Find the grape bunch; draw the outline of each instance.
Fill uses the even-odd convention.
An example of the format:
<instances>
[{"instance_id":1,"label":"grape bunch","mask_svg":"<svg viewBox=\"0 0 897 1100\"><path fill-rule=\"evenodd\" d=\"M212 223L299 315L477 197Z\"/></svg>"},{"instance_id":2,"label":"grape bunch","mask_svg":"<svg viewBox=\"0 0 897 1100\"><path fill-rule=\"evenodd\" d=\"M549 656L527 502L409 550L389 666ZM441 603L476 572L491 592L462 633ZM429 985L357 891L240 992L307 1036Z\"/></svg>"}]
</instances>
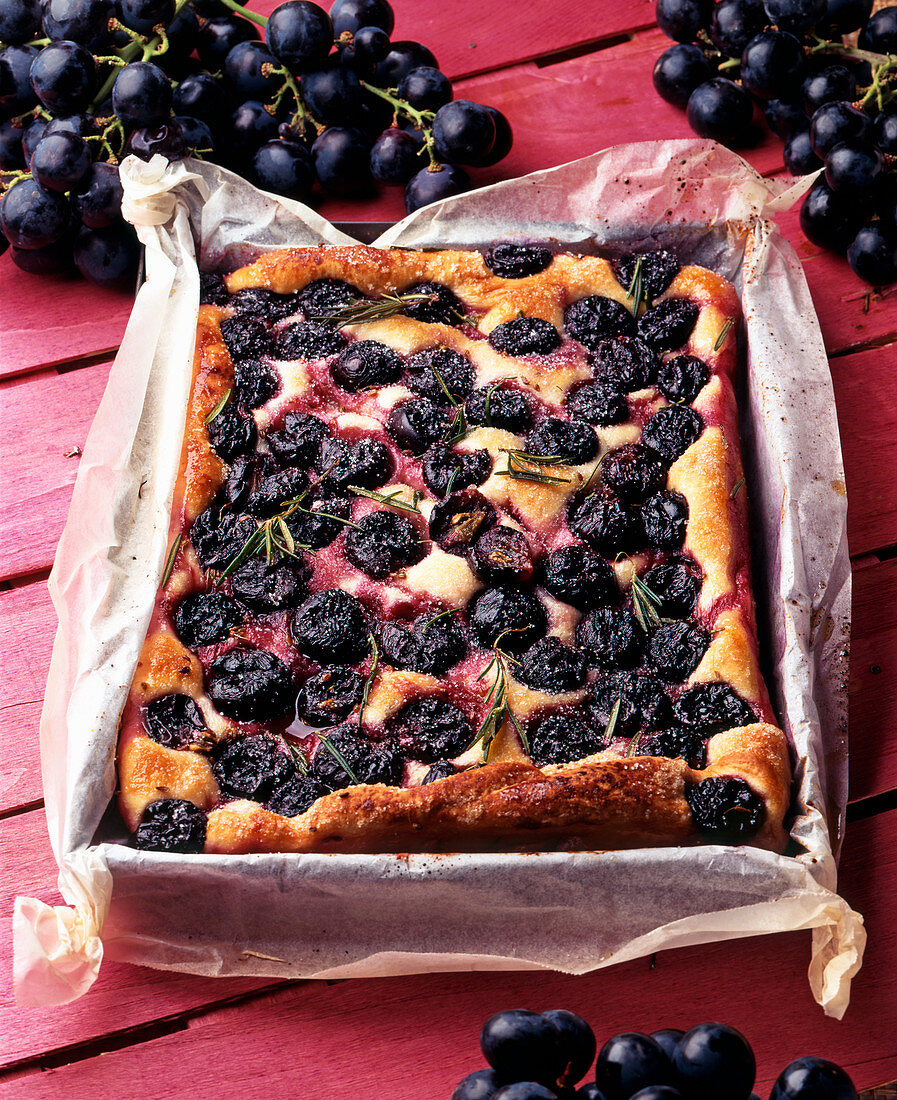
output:
<instances>
[{"instance_id":1,"label":"grape bunch","mask_svg":"<svg viewBox=\"0 0 897 1100\"><path fill-rule=\"evenodd\" d=\"M157 152L174 161L188 154L204 157L247 176L262 189L308 201L316 190L347 198L367 198L380 185L404 186L407 212L462 191L470 185L467 169L494 165L511 151L512 133L508 119L497 109L453 96L453 89L430 50L419 42L391 39L395 18L388 0L335 0L329 13L310 0L285 0L266 19L231 0L1 0L0 21L0 253L11 245L13 262L31 273L59 273L75 267L93 282L127 285L136 270L138 247L134 232L122 219L118 162L130 152L148 161Z\"/></svg>"},{"instance_id":2,"label":"grape bunch","mask_svg":"<svg viewBox=\"0 0 897 1100\"><path fill-rule=\"evenodd\" d=\"M771 130L784 141L784 162L790 173L799 177L824 167L824 173L804 198L800 214L801 229L811 242L845 256L856 275L876 287L897 281L897 6L884 7L872 14L872 0L657 0L656 15L660 29L677 43L660 55L653 70L654 87L664 100L686 110L688 122L695 133L737 148L755 141L761 112ZM859 31L857 47L846 45L843 37Z\"/></svg>"},{"instance_id":3,"label":"grape bunch","mask_svg":"<svg viewBox=\"0 0 897 1100\"><path fill-rule=\"evenodd\" d=\"M735 1028L715 1022L701 1023L687 1031L667 1027L649 1035L633 1031L611 1036L598 1051L593 1029L581 1016L561 1008L540 1013L518 1009L496 1013L484 1023L479 1044L489 1067L467 1075L453 1090L450 1100L724 1100L760 1100L754 1091L757 1064L749 1041ZM857 1100L857 1092L848 1074L839 1065L817 1056L803 1056L787 1065L776 1080L768 1100ZM593 1080L576 1088L594 1062Z\"/></svg>"}]
</instances>

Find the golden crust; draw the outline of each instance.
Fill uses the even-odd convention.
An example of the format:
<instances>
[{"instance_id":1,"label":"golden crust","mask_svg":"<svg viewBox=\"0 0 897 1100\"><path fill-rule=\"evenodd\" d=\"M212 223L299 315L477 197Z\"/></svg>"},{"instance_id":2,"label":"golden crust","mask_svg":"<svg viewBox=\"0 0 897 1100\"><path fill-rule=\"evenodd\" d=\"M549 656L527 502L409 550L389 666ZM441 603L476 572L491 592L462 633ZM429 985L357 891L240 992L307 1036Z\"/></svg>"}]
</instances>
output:
<instances>
[{"instance_id":1,"label":"golden crust","mask_svg":"<svg viewBox=\"0 0 897 1100\"><path fill-rule=\"evenodd\" d=\"M628 847L700 842L685 796L686 786L714 776L741 776L765 802L765 821L751 844L776 850L784 848L790 776L787 746L783 733L765 720L773 717L759 671L747 543L747 520L732 379L736 363L737 294L727 281L703 268L683 267L663 297L690 297L701 309L686 351L704 358L714 375L693 404L706 428L669 470L668 486L688 499L689 518L685 548L704 572L698 612L712 631L712 642L689 682L724 680L755 708L763 721L710 738L707 768L694 772L679 758L624 756L614 748L573 763L538 767L529 760L511 722L505 722L493 742L489 763L422 786L357 785L326 795L295 819L279 816L250 801L218 804L219 791L205 755L163 748L142 734L136 713L150 699L173 690L202 700L212 729L228 728L203 695L202 669L195 655L164 629L151 631L140 657L120 743L121 806L131 829L148 803L159 797L184 797L209 810L207 852L328 851L349 852ZM493 275L478 252L418 252L322 247L273 252L227 277L230 292L257 286L288 294L324 277L348 280L370 295L401 291L426 280L444 284L459 294L479 332L395 316L346 329L357 338L383 341L405 356L437 344L459 351L474 361L478 386L508 380L529 389L550 406L561 406L572 384L593 375L583 348L567 339L559 356L516 358L497 353L483 338L498 324L525 312L562 327L565 306L586 295L601 294L631 305L607 261L596 257L556 256L544 271L524 279L506 280ZM187 526L220 488L226 470L209 445L205 420L233 382L234 371L219 329L225 310L201 307L180 489ZM594 475L594 465L552 468L561 481L549 484L501 477L502 452L522 447L523 438L491 428L478 428L461 441L459 450L488 449L497 462L481 490L505 514L502 522L527 528L549 548L569 497ZM464 559L433 547L420 563L389 579L390 600L411 593L458 607L482 586ZM367 701L365 722L381 727L406 701L443 690L440 679L381 667ZM306 365L291 363L281 369L284 387L279 401L255 413L261 431L316 382ZM574 706L584 693L547 697L510 679L511 712L537 715L542 707ZM377 431L369 406L353 404L336 418L342 430ZM600 454L640 435L636 423L596 430ZM565 605L549 631L570 640L578 614ZM188 542L174 575L181 586L199 570ZM398 384L382 392L381 411L410 395ZM616 567L623 587L644 563L637 557ZM479 744L458 759L465 767L483 758ZM632 396L651 402L651 390ZM352 577L339 582L355 591Z\"/></svg>"}]
</instances>

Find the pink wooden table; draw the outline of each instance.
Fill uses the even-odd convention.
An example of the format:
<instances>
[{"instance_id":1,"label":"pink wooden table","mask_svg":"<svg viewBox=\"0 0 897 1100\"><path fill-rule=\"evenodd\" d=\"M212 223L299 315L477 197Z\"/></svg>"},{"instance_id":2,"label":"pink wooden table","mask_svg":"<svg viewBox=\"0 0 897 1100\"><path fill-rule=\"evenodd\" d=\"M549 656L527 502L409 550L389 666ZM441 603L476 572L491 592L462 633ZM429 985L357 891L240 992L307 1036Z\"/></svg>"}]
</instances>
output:
<instances>
[{"instance_id":1,"label":"pink wooden table","mask_svg":"<svg viewBox=\"0 0 897 1100\"><path fill-rule=\"evenodd\" d=\"M285 1096L413 1100L448 1097L456 1080L481 1064L477 1033L487 1015L506 1007L566 1007L587 1016L602 1040L615 1032L723 1020L742 1029L755 1046L761 1096L786 1062L812 1052L843 1063L863 1089L897 1078L897 725L897 298L871 295L843 263L801 240L795 213L780 220L804 262L831 362L842 433L850 507L849 531L854 571L854 625L851 682L851 807L841 870L842 895L866 917L870 944L844 1021L827 1020L812 1001L806 978L810 933L783 934L678 950L575 978L552 973L451 974L331 983L201 979L108 962L87 998L54 1011L14 1008L8 966L0 979L0 1093L11 1098L75 1096L175 1098ZM37 751L38 718L55 622L45 587L84 440L131 306L131 297L74 281L38 279L21 272L0 258L2 461L0 465L0 619L5 669L0 685L0 945L8 959L12 897L19 892L56 902L55 869L46 837ZM515 148L501 166L478 174L479 183L559 164L616 142L691 135L682 114L658 100L651 86L652 62L667 43L654 25L651 0L584 0L575 6L555 0L529 5L473 0L396 0L397 36L427 43L456 82L456 95L492 104L507 113L515 128ZM361 205L323 200L320 210L333 219L394 219L403 213L398 192ZM781 146L770 136L747 156L766 175L781 169Z\"/></svg>"}]
</instances>

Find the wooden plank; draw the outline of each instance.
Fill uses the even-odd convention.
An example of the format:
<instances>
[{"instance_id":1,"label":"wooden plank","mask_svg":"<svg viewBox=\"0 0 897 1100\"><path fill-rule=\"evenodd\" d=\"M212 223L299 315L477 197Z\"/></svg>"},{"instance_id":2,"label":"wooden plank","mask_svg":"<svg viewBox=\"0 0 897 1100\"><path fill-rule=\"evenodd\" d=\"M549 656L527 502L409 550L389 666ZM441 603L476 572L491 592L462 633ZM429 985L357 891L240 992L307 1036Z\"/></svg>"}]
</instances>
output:
<instances>
[{"instance_id":1,"label":"wooden plank","mask_svg":"<svg viewBox=\"0 0 897 1100\"><path fill-rule=\"evenodd\" d=\"M71 362L82 357L114 352L121 340L134 298L134 293L91 286L78 277L56 277L31 275L14 266L9 254L0 259L0 377L7 377L40 367Z\"/></svg>"},{"instance_id":2,"label":"wooden plank","mask_svg":"<svg viewBox=\"0 0 897 1100\"><path fill-rule=\"evenodd\" d=\"M799 228L799 205L776 219L780 229L794 247L802 262L827 350L830 355L839 355L863 345L897 341L897 295L880 296L854 274L845 258L824 250L806 240Z\"/></svg>"},{"instance_id":3,"label":"wooden plank","mask_svg":"<svg viewBox=\"0 0 897 1100\"><path fill-rule=\"evenodd\" d=\"M791 1058L808 1053L821 1054L845 1065L861 1089L897 1077L897 942L889 932L897 891L897 810L851 826L845 845L842 888L849 901L864 912L870 934L865 966L854 983L853 1003L842 1023L826 1019L811 998L806 979L810 935L791 933L679 949L618 966L580 977L541 972L422 975L327 985L307 983L189 1019L187 1030L59 1068L8 1081L8 1097L55 1098L61 1095L125 1095L152 1068L153 1100L182 1100L185 1080L197 1100L220 1097L223 1079L230 1094L251 1098L290 1093L318 1097L389 1097L401 1100L448 1095L459 1078L482 1064L477 1038L482 1021L495 1011L511 1007L567 1007L592 1021L600 1041L621 1030L687 1027L701 1020L720 1019L740 1028L752 1042L758 1059L758 1094L766 1095L775 1076Z\"/></svg>"},{"instance_id":4,"label":"wooden plank","mask_svg":"<svg viewBox=\"0 0 897 1100\"><path fill-rule=\"evenodd\" d=\"M840 427L849 503L848 522L848 538L851 555L857 556L897 544L897 394L897 377L894 370L895 345L831 359L831 367Z\"/></svg>"},{"instance_id":5,"label":"wooden plank","mask_svg":"<svg viewBox=\"0 0 897 1100\"><path fill-rule=\"evenodd\" d=\"M51 370L28 378L0 383L0 400L3 410L3 426L0 435L0 497L4 502L4 520L0 534L0 579L41 571L50 567L66 516L78 464L78 456L66 457L76 448L81 448L105 386L111 364L103 363L61 374Z\"/></svg>"},{"instance_id":6,"label":"wooden plank","mask_svg":"<svg viewBox=\"0 0 897 1100\"><path fill-rule=\"evenodd\" d=\"M101 975L88 996L74 1003L49 1010L26 1009L13 1005L10 965L0 968L0 1069L25 1059L36 1058L43 1052L83 1042L221 1002L276 983L252 979L203 979L110 962L102 964ZM0 879L0 959L12 959L10 915L15 894L38 897L48 904L63 904L55 887L56 867L51 854L43 811L33 811L0 821L0 865L5 869Z\"/></svg>"},{"instance_id":7,"label":"wooden plank","mask_svg":"<svg viewBox=\"0 0 897 1100\"><path fill-rule=\"evenodd\" d=\"M850 797L852 801L897 788L897 744L893 735L897 725L897 618L894 613L897 602L897 558L881 562L870 562L867 567L855 569L853 580L853 619L851 651L850 698Z\"/></svg>"},{"instance_id":8,"label":"wooden plank","mask_svg":"<svg viewBox=\"0 0 897 1100\"><path fill-rule=\"evenodd\" d=\"M4 654L4 673L0 681L0 814L42 799L41 774L40 776L38 726L56 623L56 617L44 582L38 582L0 593L0 649Z\"/></svg>"}]
</instances>

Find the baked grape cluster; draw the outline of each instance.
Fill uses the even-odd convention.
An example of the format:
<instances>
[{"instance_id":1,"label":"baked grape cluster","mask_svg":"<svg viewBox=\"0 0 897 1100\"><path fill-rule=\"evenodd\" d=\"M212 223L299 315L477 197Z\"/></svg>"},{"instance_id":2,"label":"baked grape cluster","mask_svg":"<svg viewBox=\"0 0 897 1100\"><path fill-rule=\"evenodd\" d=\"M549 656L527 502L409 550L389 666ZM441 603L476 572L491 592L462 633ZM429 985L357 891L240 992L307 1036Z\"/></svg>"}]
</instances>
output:
<instances>
[{"instance_id":1,"label":"baked grape cluster","mask_svg":"<svg viewBox=\"0 0 897 1100\"><path fill-rule=\"evenodd\" d=\"M660 29L677 43L659 57L654 68L654 87L665 100L687 111L688 123L697 134L737 147L753 144L757 134L756 120L761 111L770 129L784 141L784 163L794 177L825 169L801 203L800 224L806 238L821 247L845 255L855 273L866 282L879 287L897 278L897 6L887 6L873 13L871 0L659 0L655 10ZM858 46L845 45L845 36L858 33Z\"/></svg>"},{"instance_id":2,"label":"baked grape cluster","mask_svg":"<svg viewBox=\"0 0 897 1100\"><path fill-rule=\"evenodd\" d=\"M228 0L3 0L0 16L0 253L11 245L13 261L24 270L40 274L76 270L94 283L133 286L139 253L136 235L121 217L122 190L116 165L129 153L148 161L157 152L174 161L190 155L211 160L242 174L266 190L308 202L317 192L364 199L381 186L403 186L407 212L464 190L471 184L467 170L494 165L509 153L513 138L508 120L498 109L455 97L431 50L419 42L392 38L395 20L389 0L335 0L328 12L309 0L285 0L266 18ZM315 352L321 332L307 327L284 334L285 351Z\"/></svg>"},{"instance_id":3,"label":"baked grape cluster","mask_svg":"<svg viewBox=\"0 0 897 1100\"><path fill-rule=\"evenodd\" d=\"M760 1100L755 1092L756 1060L749 1041L736 1028L717 1022L700 1023L686 1031L667 1027L648 1034L630 1030L610 1037L599 1050L593 1029L580 1015L560 1008L539 1013L516 1009L498 1012L484 1023L479 1043L488 1067L469 1074L455 1087L450 1100L694 1100ZM769 1100L857 1100L857 1091L843 1067L818 1056L802 1056L785 1066L774 1085ZM576 1087L593 1065L594 1080Z\"/></svg>"},{"instance_id":4,"label":"baked grape cluster","mask_svg":"<svg viewBox=\"0 0 897 1100\"><path fill-rule=\"evenodd\" d=\"M207 754L223 800L247 798L277 813L301 814L323 793L359 783L431 785L487 763L501 729L515 738L522 756L539 766L568 764L599 753L680 759L697 772L705 768L710 737L758 721L757 711L724 681L690 683L713 642L713 611L700 606L703 572L686 546L689 502L670 485L670 470L706 429L698 398L714 371L689 351L699 309L689 298L669 292L680 264L664 251L614 261L619 297L644 273L642 297L629 312L616 299L593 293L567 305L562 327L524 315L484 333L476 309L445 286L424 282L386 300L332 278L313 281L297 294L247 289L231 295L220 275L203 275L202 297L233 363L233 384L204 419L203 438L224 469L221 486L210 505L185 527L189 592L163 596L163 609L174 635L200 659L207 698L229 725L213 735L195 701L177 693L152 700L143 710L143 732L164 747ZM696 831L717 842L748 841L764 825L765 802L735 774L688 778L685 793ZM571 361L622 415L582 418L578 387L549 396L519 382L523 369L551 371ZM361 310L413 320L418 339L408 355L346 323ZM527 520L510 505L510 489L531 490L566 485L549 526ZM552 263L543 245L487 252L485 263L522 279ZM384 714L375 709L378 684L406 673L410 694ZM171 829L138 833L137 844L177 847L182 812L172 805ZM498 379L477 387L476 342L503 369ZM452 572L463 578L458 595L432 594L430 585ZM284 379L301 369L312 383L284 398ZM515 714L514 690L530 701Z\"/></svg>"}]
</instances>

